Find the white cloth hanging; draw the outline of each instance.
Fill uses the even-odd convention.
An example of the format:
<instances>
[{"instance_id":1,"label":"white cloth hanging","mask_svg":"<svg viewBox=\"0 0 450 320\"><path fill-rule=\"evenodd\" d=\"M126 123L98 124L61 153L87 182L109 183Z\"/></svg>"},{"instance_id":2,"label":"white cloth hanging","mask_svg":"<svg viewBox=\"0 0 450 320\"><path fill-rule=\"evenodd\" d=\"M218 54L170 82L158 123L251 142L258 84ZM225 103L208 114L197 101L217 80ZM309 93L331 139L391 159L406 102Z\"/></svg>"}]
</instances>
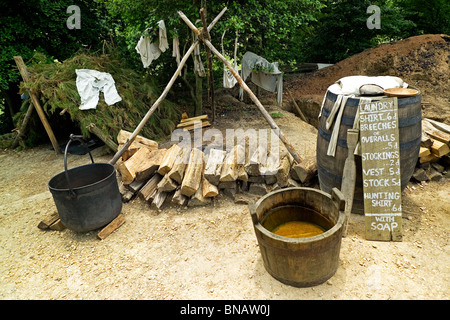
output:
<instances>
[{"instance_id":1,"label":"white cloth hanging","mask_svg":"<svg viewBox=\"0 0 450 320\"><path fill-rule=\"evenodd\" d=\"M178 36L174 36L173 39L173 43L172 48L173 46L172 53L172 57L175 57L177 64L178 67L181 61L181 58L179 46L179 38ZM181 77L181 72L180 75Z\"/></svg>"},{"instance_id":2,"label":"white cloth hanging","mask_svg":"<svg viewBox=\"0 0 450 320\"><path fill-rule=\"evenodd\" d=\"M283 73L278 69L278 62L270 63L265 59L251 52L246 52L243 57L241 63L241 78L245 81L250 74L252 76L251 81L263 89L273 92L277 92L277 103L280 107L282 103L283 77ZM240 99L243 100L243 91L241 87L240 92Z\"/></svg>"},{"instance_id":3,"label":"white cloth hanging","mask_svg":"<svg viewBox=\"0 0 450 320\"><path fill-rule=\"evenodd\" d=\"M226 88L233 88L237 82L236 78L234 76L228 68L224 65L223 76L223 87ZM237 55L237 39L238 41L237 30L236 32L235 45L234 50L233 67L236 72L238 70ZM225 29L222 36L221 41L221 43L222 55L225 56L223 41L226 31Z\"/></svg>"},{"instance_id":4,"label":"white cloth hanging","mask_svg":"<svg viewBox=\"0 0 450 320\"><path fill-rule=\"evenodd\" d=\"M95 109L98 103L100 92L103 92L105 101L108 105L112 105L122 100L117 91L115 86L115 82L112 76L108 73L87 69L76 69L77 78L76 83L77 89L81 99L81 104L79 108L81 110Z\"/></svg>"},{"instance_id":5,"label":"white cloth hanging","mask_svg":"<svg viewBox=\"0 0 450 320\"><path fill-rule=\"evenodd\" d=\"M160 54L164 52L169 48L167 39L167 35L165 25L163 20L161 20L156 24L158 24L159 30L158 37L158 41L152 43L150 37L146 36L141 36L135 48L138 54L140 54L141 59L144 68L148 68L152 62L154 60L159 58ZM151 32L151 28L147 28L144 33Z\"/></svg>"}]
</instances>

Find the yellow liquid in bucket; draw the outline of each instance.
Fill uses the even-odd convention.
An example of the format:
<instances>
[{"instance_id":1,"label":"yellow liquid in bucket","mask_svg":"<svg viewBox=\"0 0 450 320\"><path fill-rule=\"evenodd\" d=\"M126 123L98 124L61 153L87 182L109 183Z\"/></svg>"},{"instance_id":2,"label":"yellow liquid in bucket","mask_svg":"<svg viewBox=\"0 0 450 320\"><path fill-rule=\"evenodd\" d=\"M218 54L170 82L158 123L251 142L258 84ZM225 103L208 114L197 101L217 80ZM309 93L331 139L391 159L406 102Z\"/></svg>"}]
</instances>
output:
<instances>
[{"instance_id":1,"label":"yellow liquid in bucket","mask_svg":"<svg viewBox=\"0 0 450 320\"><path fill-rule=\"evenodd\" d=\"M278 235L291 238L301 238L312 237L323 233L327 230L313 223L308 222L304 221L290 221L280 225L275 228L272 232Z\"/></svg>"}]
</instances>

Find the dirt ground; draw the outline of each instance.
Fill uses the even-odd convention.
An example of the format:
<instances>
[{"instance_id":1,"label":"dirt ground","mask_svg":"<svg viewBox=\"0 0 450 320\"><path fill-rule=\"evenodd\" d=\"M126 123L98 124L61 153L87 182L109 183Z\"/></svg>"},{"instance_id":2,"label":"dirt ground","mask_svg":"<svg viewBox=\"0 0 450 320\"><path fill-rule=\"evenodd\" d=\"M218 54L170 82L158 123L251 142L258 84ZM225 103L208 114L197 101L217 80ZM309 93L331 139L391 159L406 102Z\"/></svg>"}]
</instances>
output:
<instances>
[{"instance_id":1,"label":"dirt ground","mask_svg":"<svg viewBox=\"0 0 450 320\"><path fill-rule=\"evenodd\" d=\"M44 231L37 228L38 223L57 209L47 186L49 180L63 170L63 157L55 155L48 144L31 149L19 151L0 150L0 299L125 299L193 299L206 300L229 299L318 300L389 300L449 300L450 252L449 238L450 224L450 173L445 173L443 180L420 184L410 181L402 195L403 215L403 240L399 242L366 241L364 231L364 216L352 214L347 237L342 239L339 268L331 279L320 285L308 288L296 288L280 283L267 273L263 264L247 205L234 203L230 198L220 194L210 206L181 209L168 205L158 214L139 198L124 204L122 211L127 221L105 240L98 240L96 231L77 233L70 230ZM403 40L403 47L396 44L370 49L343 62L315 73L286 79L285 88L291 91L310 120L317 118L318 108L327 87L342 76L356 73L350 66L360 65L369 75L399 73L424 92L424 115L448 122L448 42L438 34ZM283 114L275 120L302 158L315 155L317 131L313 122L308 126L288 110L292 107L286 94L282 109L272 106L275 96L270 94L267 101L262 101L269 111ZM221 106L217 114L221 128L269 128L256 108L239 102L232 94L217 94L217 102ZM104 147L92 151L96 162L108 162L112 156ZM70 155L69 168L89 163L89 156Z\"/></svg>"},{"instance_id":2,"label":"dirt ground","mask_svg":"<svg viewBox=\"0 0 450 320\"><path fill-rule=\"evenodd\" d=\"M168 206L158 215L144 202L137 198L123 205L126 223L103 241L96 237L97 231L79 234L67 229L63 231L44 231L37 228L38 222L56 210L46 183L63 169L63 158L54 154L48 145L18 152L5 150L0 152L0 299L198 299L202 300L231 299L368 299L449 299L449 279L450 181L448 173L443 180L422 185L411 182L403 194L403 242L378 242L365 240L363 216L352 214L347 237L342 239L339 268L334 276L324 284L308 288L296 288L280 283L269 275L264 268L247 205L236 204L228 197L219 195L211 206L184 209ZM298 129L298 125L288 126L293 115L283 111L283 119L278 119L280 127L291 135ZM106 162L113 156L103 148L93 150L93 155L97 162ZM69 167L89 163L88 156L69 155Z\"/></svg>"}]
</instances>

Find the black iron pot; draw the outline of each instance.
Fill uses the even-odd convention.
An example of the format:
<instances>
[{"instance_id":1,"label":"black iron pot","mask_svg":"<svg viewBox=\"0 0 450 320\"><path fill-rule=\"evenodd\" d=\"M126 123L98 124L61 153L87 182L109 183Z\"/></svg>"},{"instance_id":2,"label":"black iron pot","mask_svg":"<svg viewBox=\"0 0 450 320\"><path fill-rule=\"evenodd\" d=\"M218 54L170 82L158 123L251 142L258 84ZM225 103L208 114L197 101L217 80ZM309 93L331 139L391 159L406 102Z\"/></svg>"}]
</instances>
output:
<instances>
[{"instance_id":1,"label":"black iron pot","mask_svg":"<svg viewBox=\"0 0 450 320\"><path fill-rule=\"evenodd\" d=\"M81 136L70 135L70 140L66 146L64 156L64 167L65 171L60 173L51 179L48 184L49 189L52 194L61 222L69 229L78 232L85 232L97 229L106 225L120 214L122 207L122 202L120 193L118 187L115 169L113 165L106 163L95 163L90 152L91 164L76 167L69 170L67 168L67 153L70 143L74 140L79 140L83 143Z\"/></svg>"}]
</instances>

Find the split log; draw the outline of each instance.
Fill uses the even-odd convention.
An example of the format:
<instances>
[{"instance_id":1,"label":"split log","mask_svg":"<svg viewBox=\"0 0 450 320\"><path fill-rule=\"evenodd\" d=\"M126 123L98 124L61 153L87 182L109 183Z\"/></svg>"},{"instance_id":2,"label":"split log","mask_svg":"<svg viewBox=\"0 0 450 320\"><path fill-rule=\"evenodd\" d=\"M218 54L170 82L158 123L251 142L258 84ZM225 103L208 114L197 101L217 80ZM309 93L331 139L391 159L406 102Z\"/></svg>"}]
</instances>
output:
<instances>
[{"instance_id":1,"label":"split log","mask_svg":"<svg viewBox=\"0 0 450 320\"><path fill-rule=\"evenodd\" d=\"M420 142L421 147L430 148L432 146L433 142L429 136L424 132L422 130L421 140L421 144Z\"/></svg>"},{"instance_id":2,"label":"split log","mask_svg":"<svg viewBox=\"0 0 450 320\"><path fill-rule=\"evenodd\" d=\"M189 197L193 195L198 189L200 185L202 176L203 168L203 153L200 149L193 148L190 153L190 157L181 186L181 193Z\"/></svg>"},{"instance_id":3,"label":"split log","mask_svg":"<svg viewBox=\"0 0 450 320\"><path fill-rule=\"evenodd\" d=\"M146 181L138 181L134 180L136 181L131 182L127 187L133 194L139 191L146 183Z\"/></svg>"},{"instance_id":4,"label":"split log","mask_svg":"<svg viewBox=\"0 0 450 320\"><path fill-rule=\"evenodd\" d=\"M238 166L244 164L245 158L245 148L241 145L236 145L228 154L225 158L222 169L219 181L222 182L236 181L238 176Z\"/></svg>"},{"instance_id":5,"label":"split log","mask_svg":"<svg viewBox=\"0 0 450 320\"><path fill-rule=\"evenodd\" d=\"M226 151L221 150L217 149L211 149L209 155L205 168L204 173L204 177L212 184L217 186L219 183L219 181L223 164L224 159L226 155Z\"/></svg>"},{"instance_id":6,"label":"split log","mask_svg":"<svg viewBox=\"0 0 450 320\"><path fill-rule=\"evenodd\" d=\"M167 173L170 178L180 184L181 184L183 179L186 167L189 161L190 153L190 148L184 147L183 146L177 155L171 170Z\"/></svg>"},{"instance_id":7,"label":"split log","mask_svg":"<svg viewBox=\"0 0 450 320\"><path fill-rule=\"evenodd\" d=\"M158 184L157 187L158 191L163 191L167 192L174 191L177 187L179 185L166 174Z\"/></svg>"},{"instance_id":8,"label":"split log","mask_svg":"<svg viewBox=\"0 0 450 320\"><path fill-rule=\"evenodd\" d=\"M157 173L151 177L143 187L139 190L138 194L140 198L148 202L151 202L155 193L157 190L158 183L162 180L163 177Z\"/></svg>"},{"instance_id":9,"label":"split log","mask_svg":"<svg viewBox=\"0 0 450 320\"><path fill-rule=\"evenodd\" d=\"M158 149L150 152L150 154L148 158L146 158L136 170L136 174L135 179L137 181L145 181L149 179L157 170L159 167L164 156L167 151L167 149Z\"/></svg>"},{"instance_id":10,"label":"split log","mask_svg":"<svg viewBox=\"0 0 450 320\"><path fill-rule=\"evenodd\" d=\"M297 177L298 181L302 182L300 183L305 183L312 179L316 174L317 172L317 167L315 155L304 159L301 163L295 164L294 164L292 168L295 172L296 173L292 177Z\"/></svg>"},{"instance_id":11,"label":"split log","mask_svg":"<svg viewBox=\"0 0 450 320\"><path fill-rule=\"evenodd\" d=\"M158 144L157 142L139 135L137 135L134 140L130 146L135 146L140 147L144 146L150 149L150 150L154 150L158 149ZM128 140L132 134L132 133L125 130L120 130L118 134L117 139L118 143L122 145L123 146Z\"/></svg>"},{"instance_id":12,"label":"split log","mask_svg":"<svg viewBox=\"0 0 450 320\"><path fill-rule=\"evenodd\" d=\"M189 198L181 193L181 187L178 187L175 192L172 198L172 202L179 205L179 206L183 206L186 205L189 199Z\"/></svg>"},{"instance_id":13,"label":"split log","mask_svg":"<svg viewBox=\"0 0 450 320\"><path fill-rule=\"evenodd\" d=\"M433 145L431 147L431 154L432 152L435 156L440 157L450 152L450 150L449 145L438 140L434 140L433 143Z\"/></svg>"},{"instance_id":14,"label":"split log","mask_svg":"<svg viewBox=\"0 0 450 320\"><path fill-rule=\"evenodd\" d=\"M428 156L420 157L419 160L420 163L435 162L439 160L441 158L432 153L431 152Z\"/></svg>"},{"instance_id":15,"label":"split log","mask_svg":"<svg viewBox=\"0 0 450 320\"><path fill-rule=\"evenodd\" d=\"M277 171L276 178L277 183L283 188L287 186L290 173L291 165L290 159L289 159L288 155L285 155L281 160Z\"/></svg>"},{"instance_id":16,"label":"split log","mask_svg":"<svg viewBox=\"0 0 450 320\"><path fill-rule=\"evenodd\" d=\"M263 177L264 177L266 184L272 184L276 183L277 179L276 180L276 175L278 171L279 161L280 163L278 155L273 154L269 154L267 158L267 159L266 163L262 164L260 164L260 172Z\"/></svg>"},{"instance_id":17,"label":"split log","mask_svg":"<svg viewBox=\"0 0 450 320\"><path fill-rule=\"evenodd\" d=\"M154 212L154 215L157 215L160 211L161 208L168 196L169 192L159 191L157 191L155 195L151 204L151 208L154 209L156 209L156 212Z\"/></svg>"},{"instance_id":18,"label":"split log","mask_svg":"<svg viewBox=\"0 0 450 320\"><path fill-rule=\"evenodd\" d=\"M419 154L419 158L422 157L424 157L430 155L431 152L430 149L424 147L420 147Z\"/></svg>"},{"instance_id":19,"label":"split log","mask_svg":"<svg viewBox=\"0 0 450 320\"><path fill-rule=\"evenodd\" d=\"M145 161L150 155L150 150L146 148L141 148L130 158L120 164L119 168L122 178L123 183L126 185L131 183L135 179L136 175L136 171L139 170L141 163Z\"/></svg>"},{"instance_id":20,"label":"split log","mask_svg":"<svg viewBox=\"0 0 450 320\"><path fill-rule=\"evenodd\" d=\"M203 181L201 181L200 185L196 192L194 194L189 200L187 205L189 206L187 207L198 206L203 206L208 204L211 202L211 198L209 197L204 197L203 194L203 189L202 185Z\"/></svg>"},{"instance_id":21,"label":"split log","mask_svg":"<svg viewBox=\"0 0 450 320\"><path fill-rule=\"evenodd\" d=\"M245 170L249 176L259 176L260 174L260 164L261 162L265 162L267 159L267 150L264 146L260 145L250 157L249 161L248 162L245 166Z\"/></svg>"},{"instance_id":22,"label":"split log","mask_svg":"<svg viewBox=\"0 0 450 320\"><path fill-rule=\"evenodd\" d=\"M166 174L171 170L174 164L174 162L178 154L181 150L181 149L177 144L173 144L167 151L164 156L160 164L158 171L158 173L164 176Z\"/></svg>"},{"instance_id":23,"label":"split log","mask_svg":"<svg viewBox=\"0 0 450 320\"><path fill-rule=\"evenodd\" d=\"M202 191L203 197L207 198L210 197L214 197L218 195L218 190L217 186L216 186L211 183L204 177L203 176L202 183Z\"/></svg>"}]
</instances>

